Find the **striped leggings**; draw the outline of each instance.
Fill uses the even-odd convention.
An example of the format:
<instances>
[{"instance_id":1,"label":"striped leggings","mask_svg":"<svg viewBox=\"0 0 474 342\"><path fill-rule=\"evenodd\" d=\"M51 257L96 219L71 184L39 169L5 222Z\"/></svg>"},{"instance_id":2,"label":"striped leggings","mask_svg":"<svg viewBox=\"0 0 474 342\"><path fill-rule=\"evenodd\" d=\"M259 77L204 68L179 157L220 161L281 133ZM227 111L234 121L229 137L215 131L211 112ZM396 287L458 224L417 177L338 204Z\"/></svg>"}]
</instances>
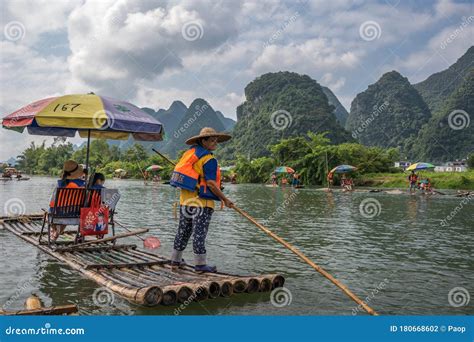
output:
<instances>
[{"instance_id":1,"label":"striped leggings","mask_svg":"<svg viewBox=\"0 0 474 342\"><path fill-rule=\"evenodd\" d=\"M180 206L180 216L178 230L174 242L174 249L177 251L183 251L186 247L191 236L194 232L193 239L193 250L196 255L205 255L206 253L205 242L212 215L214 210L208 207Z\"/></svg>"}]
</instances>

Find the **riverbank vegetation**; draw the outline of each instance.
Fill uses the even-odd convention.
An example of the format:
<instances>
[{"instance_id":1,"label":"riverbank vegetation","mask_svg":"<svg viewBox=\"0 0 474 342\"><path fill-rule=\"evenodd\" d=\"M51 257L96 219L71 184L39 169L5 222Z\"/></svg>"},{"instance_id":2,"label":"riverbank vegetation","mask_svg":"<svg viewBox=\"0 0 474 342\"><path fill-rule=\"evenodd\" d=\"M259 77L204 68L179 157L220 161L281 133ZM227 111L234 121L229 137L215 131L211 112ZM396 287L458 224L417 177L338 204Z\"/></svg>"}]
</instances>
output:
<instances>
[{"instance_id":1,"label":"riverbank vegetation","mask_svg":"<svg viewBox=\"0 0 474 342\"><path fill-rule=\"evenodd\" d=\"M333 145L324 133L309 133L305 136L282 139L279 143L269 146L271 156L250 159L240 154L234 161L225 161L224 165L235 165L234 169L239 183L268 183L272 172L276 166L288 166L299 172L301 182L306 185L326 185L327 171L340 164L354 165L358 170L352 174L356 185L365 186L402 188L407 186L407 174L392 166L399 158L399 151L394 148L387 149L376 147L369 147L356 143L346 143ZM144 169L154 164L164 167L159 173L163 179L169 179L173 166L166 162L158 154L149 154L141 144L135 144L123 151L116 145L109 144L104 140L92 140L90 148L90 164L95 171L104 173L109 179L117 169L125 169L129 178L142 178ZM59 176L64 160L72 159L85 164L86 154L85 146L75 150L73 144L58 138L48 148L44 143L37 145L33 143L19 156L17 168L29 174ZM449 189L474 189L474 171L458 173L444 173L422 172L423 178L430 178L434 187ZM474 158L471 154L470 165Z\"/></svg>"}]
</instances>

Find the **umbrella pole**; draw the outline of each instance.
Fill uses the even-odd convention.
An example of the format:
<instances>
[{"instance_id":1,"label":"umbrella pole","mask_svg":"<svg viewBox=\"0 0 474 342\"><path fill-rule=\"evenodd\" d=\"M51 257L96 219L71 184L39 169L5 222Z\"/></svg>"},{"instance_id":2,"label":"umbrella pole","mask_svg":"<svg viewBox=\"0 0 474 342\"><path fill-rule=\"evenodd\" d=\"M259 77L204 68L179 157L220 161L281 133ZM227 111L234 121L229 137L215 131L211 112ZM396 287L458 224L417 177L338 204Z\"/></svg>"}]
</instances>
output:
<instances>
[{"instance_id":1,"label":"umbrella pole","mask_svg":"<svg viewBox=\"0 0 474 342\"><path fill-rule=\"evenodd\" d=\"M90 144L90 136L91 132L92 131L88 130L87 142L86 157L86 169L88 169L89 164L89 160Z\"/></svg>"}]
</instances>

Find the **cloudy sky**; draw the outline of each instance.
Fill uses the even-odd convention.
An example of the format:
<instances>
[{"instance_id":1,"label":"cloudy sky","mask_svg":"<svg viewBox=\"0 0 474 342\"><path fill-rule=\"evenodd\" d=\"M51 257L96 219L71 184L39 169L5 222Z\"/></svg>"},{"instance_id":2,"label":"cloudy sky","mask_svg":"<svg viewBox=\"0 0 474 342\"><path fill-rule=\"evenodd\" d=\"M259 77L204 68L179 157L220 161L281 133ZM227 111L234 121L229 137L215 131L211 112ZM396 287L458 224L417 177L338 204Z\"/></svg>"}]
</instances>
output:
<instances>
[{"instance_id":1,"label":"cloudy sky","mask_svg":"<svg viewBox=\"0 0 474 342\"><path fill-rule=\"evenodd\" d=\"M277 1L201 1L121 0L105 1L75 0L1 1L1 10L0 112L3 116L35 100L67 93L85 93L90 91L126 100L140 106L167 108L173 100L180 99L188 106L194 98L201 97L227 116L235 118L235 107L244 100L244 86L262 73L284 70L307 74L322 84L330 87L348 110L355 95L377 80L385 71L398 70L413 83L421 81L431 74L446 68L460 57L474 41L474 7L472 1L412 1L390 0L381 1L311 0ZM39 141L43 139L0 129L0 161L15 156L32 140Z\"/></svg>"}]
</instances>

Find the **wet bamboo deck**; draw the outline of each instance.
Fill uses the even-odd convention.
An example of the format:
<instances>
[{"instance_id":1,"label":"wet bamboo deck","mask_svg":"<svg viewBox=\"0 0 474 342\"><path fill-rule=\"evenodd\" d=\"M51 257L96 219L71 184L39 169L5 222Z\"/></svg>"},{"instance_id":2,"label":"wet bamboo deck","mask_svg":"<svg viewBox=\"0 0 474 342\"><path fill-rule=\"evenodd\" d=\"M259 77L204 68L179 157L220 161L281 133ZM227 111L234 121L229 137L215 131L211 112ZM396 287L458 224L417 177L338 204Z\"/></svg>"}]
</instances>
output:
<instances>
[{"instance_id":1,"label":"wet bamboo deck","mask_svg":"<svg viewBox=\"0 0 474 342\"><path fill-rule=\"evenodd\" d=\"M190 265L178 270L172 270L166 259L157 255L140 250L133 244L114 244L107 242L94 245L79 247L73 247L75 232L67 232L59 238L56 247L50 247L45 243L40 244L38 240L42 222L42 215L29 215L18 217L0 217L0 225L22 239L68 265L100 285L108 288L115 293L134 303L147 306L166 305L174 305L192 300L198 301L220 297L229 297L236 293L270 292L273 288L284 286L284 276L277 274L270 274L254 276L241 276L224 273L204 274L197 274ZM42 241L48 241L45 233Z\"/></svg>"}]
</instances>

